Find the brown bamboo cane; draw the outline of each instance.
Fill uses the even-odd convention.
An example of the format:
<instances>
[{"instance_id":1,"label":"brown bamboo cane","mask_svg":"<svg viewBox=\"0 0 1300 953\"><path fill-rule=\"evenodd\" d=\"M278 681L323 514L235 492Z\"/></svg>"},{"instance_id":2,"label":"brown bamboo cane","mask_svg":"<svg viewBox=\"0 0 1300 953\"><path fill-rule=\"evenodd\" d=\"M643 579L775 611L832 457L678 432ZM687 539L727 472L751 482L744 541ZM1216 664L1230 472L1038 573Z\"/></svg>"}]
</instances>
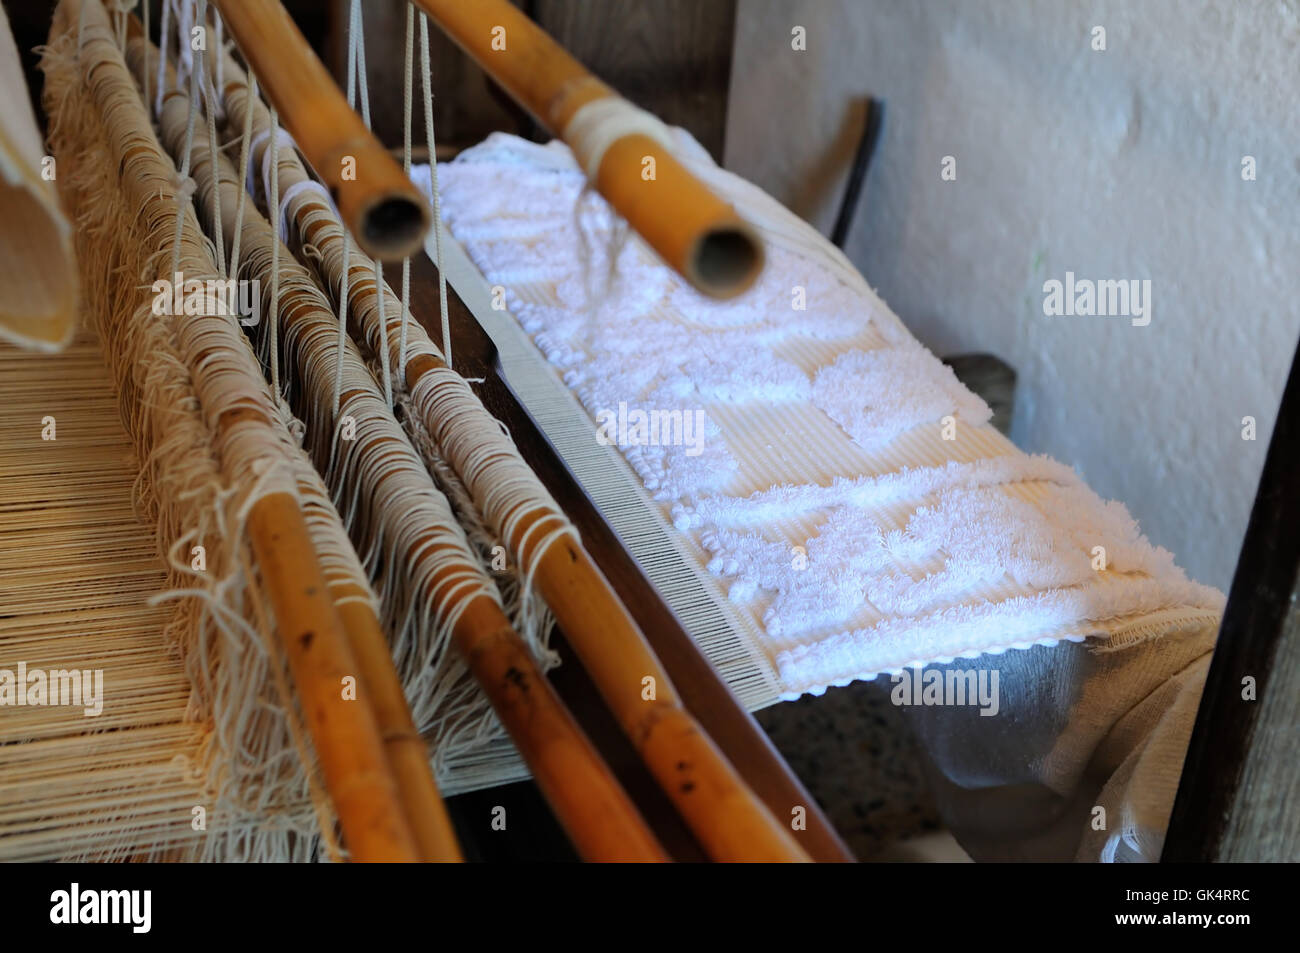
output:
<instances>
[{"instance_id":1,"label":"brown bamboo cane","mask_svg":"<svg viewBox=\"0 0 1300 953\"><path fill-rule=\"evenodd\" d=\"M654 139L643 133L630 132L615 139L606 150L594 180L594 186L663 259L702 292L716 298L732 298L750 286L762 268L762 244L753 229L738 216L733 207L715 195ZM618 98L616 93L593 75L517 7L504 0L414 0L417 5L521 106L530 112L547 130L574 146L579 142L571 121L581 108L597 100ZM646 177L647 159L653 159L654 176Z\"/></svg>"},{"instance_id":2,"label":"brown bamboo cane","mask_svg":"<svg viewBox=\"0 0 1300 953\"><path fill-rule=\"evenodd\" d=\"M658 861L667 859L649 829L541 672L523 640L513 629L500 607L487 596L472 601L453 627L452 639L507 729L581 857L596 861ZM324 300L282 299L282 315L287 325L317 321L333 333L335 321ZM426 598L430 598L460 569L458 565L448 565L431 577ZM271 233L264 220L244 225L249 250ZM430 550L432 534L414 540L411 553ZM234 208L233 194L222 204L228 211ZM415 455L409 445L393 449ZM292 254L285 248L283 260L293 263ZM344 403L354 395L346 390L340 398ZM249 235L250 228L263 230L265 235ZM224 185L235 188L233 175ZM233 229L233 214L227 225Z\"/></svg>"},{"instance_id":3,"label":"brown bamboo cane","mask_svg":"<svg viewBox=\"0 0 1300 953\"><path fill-rule=\"evenodd\" d=\"M579 542L567 539L554 544L538 564L535 581L569 641L654 776L712 857L723 860L808 860L791 833L775 820L685 709L663 667L636 624ZM226 61L225 104L232 123L239 127L249 106L246 81L237 65ZM391 290L376 286L373 265L354 253L349 288L354 305L378 294L392 295ZM309 222L302 214L297 219L303 243L327 252L343 240L336 224L331 230L328 215ZM280 179L287 187L308 177L291 150L280 152ZM417 355L407 363L406 380L412 388L425 373L445 365L430 355ZM385 309L388 342L398 341L402 310L396 301ZM520 539L534 522L557 519L556 510L540 507L515 532ZM304 192L298 208L328 211L322 200ZM477 403L477 425L487 430L497 425L494 418ZM270 118L254 100L253 129L265 128ZM654 699L643 698L647 678L653 679ZM444 422L425 420L435 438ZM337 276L324 276L331 291L340 286ZM452 465L462 472L463 461L452 460ZM417 324L408 333L424 335ZM519 563L528 565L529 551ZM354 318L360 307L349 310Z\"/></svg>"},{"instance_id":4,"label":"brown bamboo cane","mask_svg":"<svg viewBox=\"0 0 1300 953\"><path fill-rule=\"evenodd\" d=\"M369 603L368 594L351 583L330 582L330 590L358 665L359 698L365 698L374 713L403 804L405 817L415 837L421 860L432 862L458 862L463 860L445 804L435 784L425 742L414 726L379 621ZM142 25L134 15L128 16L128 59L138 81L143 82L142 69L152 77L156 68L156 48L149 44L154 57L146 67ZM164 114L177 108L185 113L188 103L173 104L173 98L185 99L182 91L175 89L174 69L167 65L166 77L170 91L164 103ZM199 127L194 150L207 149L206 131ZM184 129L184 114L179 121Z\"/></svg>"},{"instance_id":5,"label":"brown bamboo cane","mask_svg":"<svg viewBox=\"0 0 1300 953\"><path fill-rule=\"evenodd\" d=\"M258 498L246 517L250 544L288 661L303 713L351 857L363 861L409 861L417 858L412 835L403 817L395 783L384 754L377 725L369 707L342 698L343 679L358 672L295 494L277 491ZM140 133L126 149L118 137L112 140L124 184L132 201L142 209L157 203L176 204L175 169L154 138L147 113L114 40L113 31L99 0L63 0L57 11L52 33L72 33L78 39L85 87L110 125L126 125ZM215 424L219 435L243 424L271 428L275 425L254 398L221 414ZM192 209L186 209L183 237L192 260L203 261L202 271L215 277L215 266L196 251L204 248ZM233 321L229 329L238 345L230 353L247 353L247 390L259 395L266 387ZM217 355L216 348L192 356L195 369Z\"/></svg>"},{"instance_id":6,"label":"brown bamboo cane","mask_svg":"<svg viewBox=\"0 0 1300 953\"><path fill-rule=\"evenodd\" d=\"M299 148L331 191L342 218L360 246L373 257L386 261L403 259L420 250L432 219L426 202L395 161L350 107L321 63L278 0L213 0L241 51Z\"/></svg>"},{"instance_id":7,"label":"brown bamboo cane","mask_svg":"<svg viewBox=\"0 0 1300 953\"><path fill-rule=\"evenodd\" d=\"M359 698L368 702L375 716L387 757L397 784L407 822L415 838L421 860L429 862L458 862L463 859L448 812L434 780L426 745L413 723L380 623L369 603L368 594L354 584L330 583L330 591L358 665ZM183 138L188 112L187 93L176 88L174 69L168 63L165 74L168 88L159 125L174 156L182 149L175 137L178 127ZM143 43L143 27L133 14L128 19L127 60L138 82L156 75L157 48ZM191 152L191 168L210 161L206 129L197 124ZM233 229L233 220L225 224Z\"/></svg>"},{"instance_id":8,"label":"brown bamboo cane","mask_svg":"<svg viewBox=\"0 0 1300 953\"><path fill-rule=\"evenodd\" d=\"M346 592L335 587L335 601L358 664L358 681L374 712L404 808L404 814L418 845L421 860L429 862L459 862L463 859L449 815L433 776L426 743L415 727L378 618L360 590L349 600Z\"/></svg>"},{"instance_id":9,"label":"brown bamboo cane","mask_svg":"<svg viewBox=\"0 0 1300 953\"><path fill-rule=\"evenodd\" d=\"M566 536L551 544L538 562L534 578L539 591L605 701L653 775L709 855L715 860L770 862L810 860L789 831L773 817L684 706L665 669L637 625L578 539ZM413 358L407 366L407 385L413 387L425 373L440 366L436 358L423 355ZM555 519L555 510L541 506L520 521L515 537L526 539L530 526ZM531 546L518 557L521 565L531 564ZM424 421L437 440L438 421ZM483 427L493 418L483 409Z\"/></svg>"},{"instance_id":10,"label":"brown bamboo cane","mask_svg":"<svg viewBox=\"0 0 1300 953\"><path fill-rule=\"evenodd\" d=\"M543 675L523 640L515 632L498 604L486 596L472 600L453 628L453 641L490 700L580 855L592 861L659 861L667 859L650 830ZM315 327L333 335L336 322L322 293L311 294L304 285L285 283L279 309L285 326ZM191 166L206 208L210 208L213 185L206 131L195 127ZM227 159L219 158L225 237L233 242L236 202L241 185ZM182 148L186 107L179 93L170 94L164 104L164 127L173 150ZM250 252L274 242L270 226L255 210L248 208L241 228L245 248ZM431 577L426 598L432 597L466 562L449 564ZM414 540L411 554L430 551L434 544L432 533ZM281 267L306 273L287 249L283 249ZM407 453L420 465L412 447L393 440L393 453ZM397 697L408 725L411 717L397 685ZM396 678L384 647L385 667L395 686ZM341 394L343 404L353 397L352 390ZM259 272L256 277L269 282L269 274Z\"/></svg>"}]
</instances>

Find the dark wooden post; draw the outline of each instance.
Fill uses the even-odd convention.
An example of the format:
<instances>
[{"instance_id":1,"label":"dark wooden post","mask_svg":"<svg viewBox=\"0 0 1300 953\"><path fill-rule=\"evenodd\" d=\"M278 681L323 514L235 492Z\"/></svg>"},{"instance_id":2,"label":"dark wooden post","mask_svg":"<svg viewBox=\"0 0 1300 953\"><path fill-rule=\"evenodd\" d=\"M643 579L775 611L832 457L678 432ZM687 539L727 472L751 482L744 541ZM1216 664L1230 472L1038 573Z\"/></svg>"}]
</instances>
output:
<instances>
[{"instance_id":1,"label":"dark wooden post","mask_svg":"<svg viewBox=\"0 0 1300 953\"><path fill-rule=\"evenodd\" d=\"M1297 861L1300 852L1300 698L1300 386L1300 355L1298 351L1285 389L1182 774L1162 857L1163 861ZM1255 680L1255 701L1244 698L1247 678Z\"/></svg>"}]
</instances>

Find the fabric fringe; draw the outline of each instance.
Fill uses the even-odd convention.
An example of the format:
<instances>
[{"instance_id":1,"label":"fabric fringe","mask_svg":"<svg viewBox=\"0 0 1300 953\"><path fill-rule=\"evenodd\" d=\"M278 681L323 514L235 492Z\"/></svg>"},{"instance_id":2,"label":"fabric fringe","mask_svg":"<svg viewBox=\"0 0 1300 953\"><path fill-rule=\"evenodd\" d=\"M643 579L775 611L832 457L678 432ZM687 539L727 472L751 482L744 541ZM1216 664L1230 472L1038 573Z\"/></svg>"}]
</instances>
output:
<instances>
[{"instance_id":1,"label":"fabric fringe","mask_svg":"<svg viewBox=\"0 0 1300 953\"><path fill-rule=\"evenodd\" d=\"M106 361L117 383L122 420L143 464L136 490L142 517L155 525L158 548L167 565L168 590L157 598L173 606L166 638L181 656L192 687L186 715L205 729L197 746L179 752L178 768L202 786L208 834L187 848L150 850L154 835L133 829L125 817L119 843L95 856L118 857L143 851L148 859L311 860L332 842L333 821L326 801L315 791L296 707L287 690L286 661L277 646L245 535L244 517L253 500L283 476L258 473L252 463L231 479L224 475L213 449L220 446L211 424L223 409L203 400L186 358L185 332L200 321L176 322L152 313L153 280L169 276L175 206L161 188L142 206L132 202L125 187L130 176L147 174L134 162L158 147L142 116L134 123L126 104L140 95L128 81L112 38L87 25L79 47L72 4L64 2L55 20L66 28L42 53L46 108L65 201L75 217L84 306L104 345ZM211 278L191 240L183 250L191 278ZM82 77L113 89L98 91L113 103L113 113L104 113ZM206 567L193 569L195 546L204 546ZM143 178L133 183L136 192L152 190Z\"/></svg>"}]
</instances>

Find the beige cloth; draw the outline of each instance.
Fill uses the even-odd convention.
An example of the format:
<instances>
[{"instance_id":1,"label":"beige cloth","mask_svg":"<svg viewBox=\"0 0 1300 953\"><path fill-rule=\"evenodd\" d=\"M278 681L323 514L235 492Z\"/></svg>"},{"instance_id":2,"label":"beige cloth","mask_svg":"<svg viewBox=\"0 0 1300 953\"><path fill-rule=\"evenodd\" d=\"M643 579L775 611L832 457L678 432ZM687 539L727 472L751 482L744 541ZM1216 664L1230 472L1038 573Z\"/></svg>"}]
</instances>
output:
<instances>
[{"instance_id":1,"label":"beige cloth","mask_svg":"<svg viewBox=\"0 0 1300 953\"><path fill-rule=\"evenodd\" d=\"M57 167L46 165L46 154L31 106L20 60L4 10L0 7L0 337L24 347L49 351L62 349L73 337L78 293L77 271L70 224L61 209L53 181L45 176L57 175Z\"/></svg>"},{"instance_id":2,"label":"beige cloth","mask_svg":"<svg viewBox=\"0 0 1300 953\"><path fill-rule=\"evenodd\" d=\"M1116 646L1112 640L1069 643L936 666L941 669L996 668L1000 676L1000 710L997 719L982 719L976 708L911 706L903 710L927 758L931 785L941 816L974 860L1158 861L1217 632L1215 624L1200 624L1135 644Z\"/></svg>"}]
</instances>

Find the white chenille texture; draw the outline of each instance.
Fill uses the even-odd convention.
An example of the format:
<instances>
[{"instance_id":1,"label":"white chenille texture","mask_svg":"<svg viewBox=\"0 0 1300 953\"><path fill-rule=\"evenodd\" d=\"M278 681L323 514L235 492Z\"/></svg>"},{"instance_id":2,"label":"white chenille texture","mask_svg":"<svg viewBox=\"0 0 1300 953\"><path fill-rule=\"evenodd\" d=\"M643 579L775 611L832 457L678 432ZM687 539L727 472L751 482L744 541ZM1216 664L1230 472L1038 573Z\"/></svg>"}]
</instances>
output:
<instances>
[{"instance_id":1,"label":"white chenille texture","mask_svg":"<svg viewBox=\"0 0 1300 953\"><path fill-rule=\"evenodd\" d=\"M988 424L989 408L910 335L860 277L836 263L834 250L751 186L708 163L698 146L678 129L679 147L697 171L754 219L767 239L767 264L756 286L732 302L707 301L660 261L593 192L563 145L538 146L500 133L438 169L446 223L526 332L642 479L649 499L672 521L687 548L711 572L719 595L753 618L757 652L767 659L786 698L925 663L1093 636L1152 637L1163 627L1216 616L1223 595L1188 580L1169 553L1148 543L1121 504L1102 502L1067 466L1020 452ZM655 417L685 418L703 411L704 427L693 433L653 424Z\"/></svg>"}]
</instances>

